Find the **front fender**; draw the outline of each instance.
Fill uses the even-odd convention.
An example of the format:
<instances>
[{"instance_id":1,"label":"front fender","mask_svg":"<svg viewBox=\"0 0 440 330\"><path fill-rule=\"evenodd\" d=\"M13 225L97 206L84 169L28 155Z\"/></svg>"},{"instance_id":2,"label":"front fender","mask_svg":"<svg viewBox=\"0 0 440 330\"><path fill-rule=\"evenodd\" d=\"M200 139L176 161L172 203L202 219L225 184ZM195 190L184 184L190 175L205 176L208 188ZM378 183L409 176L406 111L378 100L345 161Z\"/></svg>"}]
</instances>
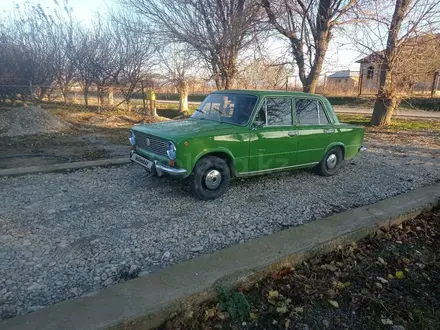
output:
<instances>
[{"instance_id":1,"label":"front fender","mask_svg":"<svg viewBox=\"0 0 440 330\"><path fill-rule=\"evenodd\" d=\"M222 154L226 154L228 157L232 162L233 165L235 160L235 159L233 155L230 151L229 149L222 147L216 147L218 148L208 149L204 150L199 153L194 159L194 161L191 168L191 172L199 160L203 157L210 154L216 154L220 153Z\"/></svg>"}]
</instances>

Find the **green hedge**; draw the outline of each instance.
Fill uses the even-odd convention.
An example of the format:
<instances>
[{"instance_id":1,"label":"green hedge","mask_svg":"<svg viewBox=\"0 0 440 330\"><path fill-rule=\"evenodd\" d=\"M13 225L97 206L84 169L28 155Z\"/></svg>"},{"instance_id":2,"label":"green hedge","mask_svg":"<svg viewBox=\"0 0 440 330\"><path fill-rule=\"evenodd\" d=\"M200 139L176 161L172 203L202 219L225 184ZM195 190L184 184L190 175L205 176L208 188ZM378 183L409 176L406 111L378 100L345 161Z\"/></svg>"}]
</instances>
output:
<instances>
[{"instance_id":1,"label":"green hedge","mask_svg":"<svg viewBox=\"0 0 440 330\"><path fill-rule=\"evenodd\" d=\"M164 117L171 119L175 118L175 117L179 116L180 113L179 112L177 109L157 109L156 111L159 116Z\"/></svg>"},{"instance_id":2,"label":"green hedge","mask_svg":"<svg viewBox=\"0 0 440 330\"><path fill-rule=\"evenodd\" d=\"M409 97L411 98L406 98L400 103L400 108L411 109L416 109L430 111L440 111L440 97L433 98L421 97ZM375 100L374 96L368 97L361 97L327 96L330 103L334 106L361 107L373 108Z\"/></svg>"},{"instance_id":3,"label":"green hedge","mask_svg":"<svg viewBox=\"0 0 440 330\"><path fill-rule=\"evenodd\" d=\"M156 95L156 99L159 100L169 100L178 101L179 99L179 95L177 94L157 93ZM188 101L193 102L202 102L207 95L208 94L193 94L188 96Z\"/></svg>"}]
</instances>

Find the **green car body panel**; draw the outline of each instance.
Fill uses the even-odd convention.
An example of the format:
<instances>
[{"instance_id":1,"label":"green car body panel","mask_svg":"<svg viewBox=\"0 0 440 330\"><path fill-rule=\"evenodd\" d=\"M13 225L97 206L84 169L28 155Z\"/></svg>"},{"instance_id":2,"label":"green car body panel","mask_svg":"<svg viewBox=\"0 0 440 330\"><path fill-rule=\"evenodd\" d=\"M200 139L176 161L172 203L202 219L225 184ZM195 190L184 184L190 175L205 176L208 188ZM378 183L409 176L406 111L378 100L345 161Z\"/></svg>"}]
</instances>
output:
<instances>
[{"instance_id":1,"label":"green car body panel","mask_svg":"<svg viewBox=\"0 0 440 330\"><path fill-rule=\"evenodd\" d=\"M274 91L234 90L226 90L212 93L255 95L258 99L246 125L241 126L236 124L199 118L189 118L185 120L136 125L132 127L134 134L141 133L166 141L170 141L176 146L176 156L174 167L187 170L181 177L189 176L200 159L207 155L215 155L227 159L233 175L238 176L254 175L295 168L310 167L319 163L331 148L337 146L341 148L345 159L351 159L357 154L362 145L364 136L364 129L357 126L340 123L330 104L326 98L318 95L294 92ZM255 126L254 120L265 99L273 97L292 98L292 125L280 126ZM296 120L295 99L311 99L321 103L330 123L323 125L299 125ZM170 159L165 155L159 155L136 146L134 152L139 155L168 167Z\"/></svg>"}]
</instances>

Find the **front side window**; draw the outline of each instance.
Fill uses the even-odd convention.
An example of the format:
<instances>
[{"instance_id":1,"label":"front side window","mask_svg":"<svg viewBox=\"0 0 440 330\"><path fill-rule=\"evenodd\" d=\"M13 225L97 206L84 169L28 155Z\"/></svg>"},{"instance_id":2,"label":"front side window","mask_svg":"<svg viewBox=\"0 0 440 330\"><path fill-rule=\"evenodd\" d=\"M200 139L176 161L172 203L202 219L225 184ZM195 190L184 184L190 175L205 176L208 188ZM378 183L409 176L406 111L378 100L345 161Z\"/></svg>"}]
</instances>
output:
<instances>
[{"instance_id":1,"label":"front side window","mask_svg":"<svg viewBox=\"0 0 440 330\"><path fill-rule=\"evenodd\" d=\"M257 101L257 97L251 95L227 93L215 93L208 95L191 117L197 119L204 119L225 122L243 126L246 125Z\"/></svg>"},{"instance_id":2,"label":"front side window","mask_svg":"<svg viewBox=\"0 0 440 330\"><path fill-rule=\"evenodd\" d=\"M318 100L310 99L295 99L296 107L296 116L298 124L303 125L320 125L329 124L328 118L322 105Z\"/></svg>"}]
</instances>

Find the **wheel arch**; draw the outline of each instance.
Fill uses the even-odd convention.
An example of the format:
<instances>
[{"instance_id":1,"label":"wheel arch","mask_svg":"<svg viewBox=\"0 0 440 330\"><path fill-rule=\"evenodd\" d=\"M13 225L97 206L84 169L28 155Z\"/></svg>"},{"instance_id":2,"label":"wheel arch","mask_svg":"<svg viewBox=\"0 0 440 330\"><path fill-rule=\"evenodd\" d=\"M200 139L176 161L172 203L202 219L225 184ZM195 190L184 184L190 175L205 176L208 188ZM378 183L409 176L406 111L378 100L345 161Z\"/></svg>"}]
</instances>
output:
<instances>
[{"instance_id":1,"label":"wheel arch","mask_svg":"<svg viewBox=\"0 0 440 330\"><path fill-rule=\"evenodd\" d=\"M331 149L335 147L339 147L342 151L342 155L344 160L345 158L345 145L341 142L334 142L330 144L329 144L326 149L324 155Z\"/></svg>"},{"instance_id":2,"label":"wheel arch","mask_svg":"<svg viewBox=\"0 0 440 330\"><path fill-rule=\"evenodd\" d=\"M224 159L227 163L229 167L231 175L231 176L235 176L235 173L234 158L232 154L228 149L224 148L215 148L217 149L212 149L203 151L196 156L193 166L191 170L192 171L200 159L201 159L207 156L215 156Z\"/></svg>"}]
</instances>

